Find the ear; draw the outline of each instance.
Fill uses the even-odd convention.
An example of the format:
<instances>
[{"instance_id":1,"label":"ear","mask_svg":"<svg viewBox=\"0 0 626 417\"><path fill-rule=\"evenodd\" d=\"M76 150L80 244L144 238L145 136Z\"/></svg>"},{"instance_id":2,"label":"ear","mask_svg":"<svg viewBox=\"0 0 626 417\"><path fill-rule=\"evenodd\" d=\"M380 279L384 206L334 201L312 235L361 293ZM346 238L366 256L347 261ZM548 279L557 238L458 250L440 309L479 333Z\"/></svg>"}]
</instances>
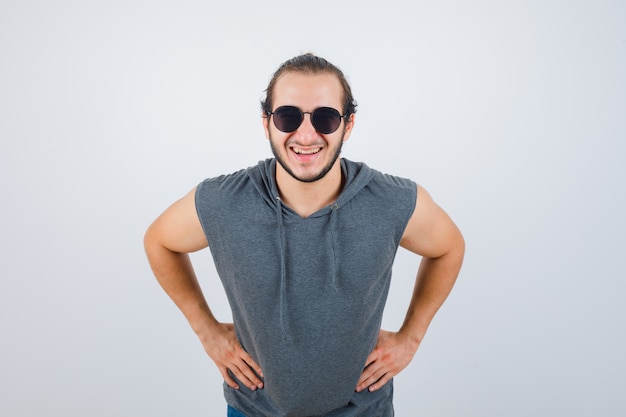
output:
<instances>
[{"instance_id":1,"label":"ear","mask_svg":"<svg viewBox=\"0 0 626 417\"><path fill-rule=\"evenodd\" d=\"M268 139L270 138L269 127L269 116L265 113L263 111L262 116L262 121L266 139Z\"/></svg>"},{"instance_id":2,"label":"ear","mask_svg":"<svg viewBox=\"0 0 626 417\"><path fill-rule=\"evenodd\" d=\"M355 115L354 113L349 116L348 120L345 121L344 134L343 138L343 142L346 142L349 138L354 127L355 119Z\"/></svg>"}]
</instances>

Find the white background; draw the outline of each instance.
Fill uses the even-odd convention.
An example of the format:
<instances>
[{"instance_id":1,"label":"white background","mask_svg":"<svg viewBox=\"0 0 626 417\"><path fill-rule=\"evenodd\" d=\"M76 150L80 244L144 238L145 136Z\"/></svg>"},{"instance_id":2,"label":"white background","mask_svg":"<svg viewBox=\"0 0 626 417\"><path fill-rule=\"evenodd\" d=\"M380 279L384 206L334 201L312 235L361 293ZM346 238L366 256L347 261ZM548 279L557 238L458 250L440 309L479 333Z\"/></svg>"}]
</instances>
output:
<instances>
[{"instance_id":1,"label":"white background","mask_svg":"<svg viewBox=\"0 0 626 417\"><path fill-rule=\"evenodd\" d=\"M466 260L457 285L435 321L412 364L396 380L396 415L401 416L525 417L530 416L624 416L626 411L624 236L626 232L626 4L622 1L387 1L383 2L317 1L230 2L228 6L209 1L3 1L0 7L0 416L225 416L220 376L183 318L153 278L143 252L142 239L146 227L166 207L206 177L234 171L272 155L261 128L259 101L273 71L285 60L308 50L327 58L345 70L359 104L355 129L343 156L420 182L458 223L467 241ZM399 252L384 327L395 330L402 322L418 260ZM229 311L207 250L192 256L209 300L219 319L228 320Z\"/></svg>"}]
</instances>

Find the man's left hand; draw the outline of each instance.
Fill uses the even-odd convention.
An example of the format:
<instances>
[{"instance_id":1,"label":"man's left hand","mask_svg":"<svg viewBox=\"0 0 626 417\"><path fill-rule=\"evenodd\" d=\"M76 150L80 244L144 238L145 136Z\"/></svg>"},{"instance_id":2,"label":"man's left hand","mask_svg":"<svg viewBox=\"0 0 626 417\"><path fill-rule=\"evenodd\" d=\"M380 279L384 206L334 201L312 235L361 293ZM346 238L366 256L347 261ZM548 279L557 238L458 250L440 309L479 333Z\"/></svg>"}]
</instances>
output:
<instances>
[{"instance_id":1,"label":"man's left hand","mask_svg":"<svg viewBox=\"0 0 626 417\"><path fill-rule=\"evenodd\" d=\"M356 391L360 392L369 387L370 392L378 390L404 369L411 361L419 345L401 333L390 332L381 330L379 336L376 346L367 359L364 370L359 380Z\"/></svg>"}]
</instances>

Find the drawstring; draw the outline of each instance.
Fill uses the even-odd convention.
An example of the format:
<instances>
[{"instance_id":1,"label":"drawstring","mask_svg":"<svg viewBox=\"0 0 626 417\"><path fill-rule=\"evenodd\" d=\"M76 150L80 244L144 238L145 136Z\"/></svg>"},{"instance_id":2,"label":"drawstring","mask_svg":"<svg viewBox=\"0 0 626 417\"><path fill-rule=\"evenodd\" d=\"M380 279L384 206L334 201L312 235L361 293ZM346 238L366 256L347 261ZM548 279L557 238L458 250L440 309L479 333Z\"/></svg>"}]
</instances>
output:
<instances>
[{"instance_id":1,"label":"drawstring","mask_svg":"<svg viewBox=\"0 0 626 417\"><path fill-rule=\"evenodd\" d=\"M286 279L286 272L285 235L282 212L282 203L279 196L276 196L277 206L277 212L278 236L280 255L280 268L281 272L280 283L279 306L280 312L280 324L282 337L285 341L287 332L286 329L286 323L287 309L286 300L287 296L286 289L287 284Z\"/></svg>"},{"instance_id":2,"label":"drawstring","mask_svg":"<svg viewBox=\"0 0 626 417\"><path fill-rule=\"evenodd\" d=\"M336 228L336 220L337 216L336 213L339 207L336 203L331 206L330 230L331 236L332 263L331 268L332 272L331 285L334 289L337 289L338 269L337 250L338 246Z\"/></svg>"}]
</instances>

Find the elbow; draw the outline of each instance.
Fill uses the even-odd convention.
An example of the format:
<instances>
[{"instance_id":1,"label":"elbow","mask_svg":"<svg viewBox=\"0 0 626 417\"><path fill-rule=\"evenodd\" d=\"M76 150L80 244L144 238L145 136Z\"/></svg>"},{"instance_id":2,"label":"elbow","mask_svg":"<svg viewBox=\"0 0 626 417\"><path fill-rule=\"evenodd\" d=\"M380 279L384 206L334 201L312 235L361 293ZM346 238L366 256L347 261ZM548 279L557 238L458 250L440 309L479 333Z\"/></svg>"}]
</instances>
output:
<instances>
[{"instance_id":1,"label":"elbow","mask_svg":"<svg viewBox=\"0 0 626 417\"><path fill-rule=\"evenodd\" d=\"M150 261L154 256L163 246L160 241L158 235L155 225L153 222L146 230L143 237L143 244L146 255Z\"/></svg>"}]
</instances>

